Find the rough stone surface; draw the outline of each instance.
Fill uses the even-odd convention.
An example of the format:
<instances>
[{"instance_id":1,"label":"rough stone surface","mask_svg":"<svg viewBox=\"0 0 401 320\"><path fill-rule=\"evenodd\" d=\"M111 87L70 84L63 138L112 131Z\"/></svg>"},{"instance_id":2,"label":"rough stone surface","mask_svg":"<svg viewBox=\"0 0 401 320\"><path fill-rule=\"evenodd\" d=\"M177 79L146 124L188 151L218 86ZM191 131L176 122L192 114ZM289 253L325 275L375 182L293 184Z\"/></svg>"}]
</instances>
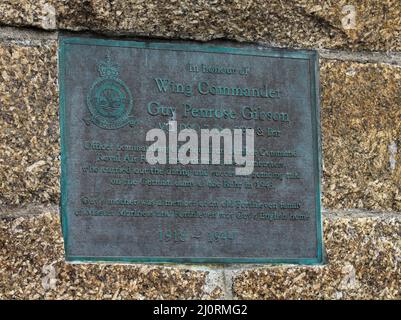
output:
<instances>
[{"instance_id":1,"label":"rough stone surface","mask_svg":"<svg viewBox=\"0 0 401 320\"><path fill-rule=\"evenodd\" d=\"M235 277L233 287L234 292L237 297L243 299L384 299L401 299L401 216L397 214L359 214L354 212L349 215L331 213L324 221L324 235L328 261L327 265L319 267L292 266L280 266L246 270Z\"/></svg>"},{"instance_id":2,"label":"rough stone surface","mask_svg":"<svg viewBox=\"0 0 401 320\"><path fill-rule=\"evenodd\" d=\"M301 0L291 1L274 0L270 1L260 0L235 1L225 0L221 1L191 0L174 1L114 0L23 0L19 1L3 0L0 4L0 23L4 25L31 26L49 30L61 29L78 30L89 30L101 32L114 32L155 37L206 40L222 38L243 41L258 41L282 46L338 48L392 51L401 51L401 3L397 0L387 0L383 1L371 0L360 1L354 0L346 0L334 1L330 0L318 1Z\"/></svg>"},{"instance_id":3,"label":"rough stone surface","mask_svg":"<svg viewBox=\"0 0 401 320\"><path fill-rule=\"evenodd\" d=\"M321 59L321 110L323 142L323 205L328 208L359 208L401 211L401 70L400 66L376 63L360 63L325 59ZM56 40L11 40L7 39L0 42L0 205L17 205L23 203L59 203L59 139Z\"/></svg>"},{"instance_id":4,"label":"rough stone surface","mask_svg":"<svg viewBox=\"0 0 401 320\"><path fill-rule=\"evenodd\" d=\"M329 208L356 208L379 209L401 211L401 79L401 68L382 64L365 64L346 62L330 61L326 60L321 65L321 111L323 142L323 169L324 175L323 179L324 205Z\"/></svg>"},{"instance_id":5,"label":"rough stone surface","mask_svg":"<svg viewBox=\"0 0 401 320\"><path fill-rule=\"evenodd\" d=\"M58 217L54 207L46 208L40 207L41 214L24 216L5 211L0 218L0 288L0 299L41 299L45 298L70 299L188 299L196 298L205 299L230 298L253 299L297 299L301 298L346 299L401 299L401 237L401 215L386 213L371 214L367 213L344 212L327 214L324 219L325 245L327 249L328 264L321 266L264 266L256 265L200 266L184 265L180 266L158 265L123 265L89 264L83 265L65 264L63 254L63 244Z\"/></svg>"},{"instance_id":6,"label":"rough stone surface","mask_svg":"<svg viewBox=\"0 0 401 320\"><path fill-rule=\"evenodd\" d=\"M59 139L57 71L56 41L43 41L38 45L30 41L15 42L0 42L0 204L8 203L15 204L32 201L48 203L58 201L59 185Z\"/></svg>"}]
</instances>

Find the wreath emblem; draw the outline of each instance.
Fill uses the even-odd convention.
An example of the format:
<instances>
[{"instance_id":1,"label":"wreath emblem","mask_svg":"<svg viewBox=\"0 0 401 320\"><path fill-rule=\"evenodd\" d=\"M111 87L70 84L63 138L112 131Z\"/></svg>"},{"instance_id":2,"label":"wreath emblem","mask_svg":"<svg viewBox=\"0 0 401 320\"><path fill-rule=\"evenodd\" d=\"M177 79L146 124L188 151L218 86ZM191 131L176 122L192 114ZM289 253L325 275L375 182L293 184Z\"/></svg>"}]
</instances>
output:
<instances>
[{"instance_id":1,"label":"wreath emblem","mask_svg":"<svg viewBox=\"0 0 401 320\"><path fill-rule=\"evenodd\" d=\"M107 53L105 60L97 64L97 69L100 75L95 81L91 87L87 96L86 102L91 115L90 119L84 119L84 122L88 125L93 124L103 129L116 129L121 128L127 125L133 126L135 123L134 119L130 115L133 108L133 99L130 90L122 80L118 78L119 74L119 66L111 60L110 53Z\"/></svg>"}]
</instances>

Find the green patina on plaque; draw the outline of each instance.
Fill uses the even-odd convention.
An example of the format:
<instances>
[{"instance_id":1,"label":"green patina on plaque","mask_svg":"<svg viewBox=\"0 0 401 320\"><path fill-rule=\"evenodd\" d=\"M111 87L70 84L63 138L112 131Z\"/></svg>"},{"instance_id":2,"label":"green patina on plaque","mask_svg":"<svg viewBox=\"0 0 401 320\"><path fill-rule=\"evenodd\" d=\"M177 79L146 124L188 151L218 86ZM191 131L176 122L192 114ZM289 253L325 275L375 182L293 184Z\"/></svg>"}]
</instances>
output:
<instances>
[{"instance_id":1,"label":"green patina on plaque","mask_svg":"<svg viewBox=\"0 0 401 320\"><path fill-rule=\"evenodd\" d=\"M66 259L75 262L107 261L122 262L241 263L284 263L317 264L323 261L323 251L320 203L320 146L318 58L315 51L285 50L243 45L235 47L187 43L125 41L89 38L61 37L59 51L60 107L62 176L61 181L61 210ZM255 148L254 169L251 175L235 175L235 165L169 164L149 165L145 153L151 143L145 140L146 133L154 127L169 132L169 121L176 121L179 129L254 129Z\"/></svg>"}]
</instances>

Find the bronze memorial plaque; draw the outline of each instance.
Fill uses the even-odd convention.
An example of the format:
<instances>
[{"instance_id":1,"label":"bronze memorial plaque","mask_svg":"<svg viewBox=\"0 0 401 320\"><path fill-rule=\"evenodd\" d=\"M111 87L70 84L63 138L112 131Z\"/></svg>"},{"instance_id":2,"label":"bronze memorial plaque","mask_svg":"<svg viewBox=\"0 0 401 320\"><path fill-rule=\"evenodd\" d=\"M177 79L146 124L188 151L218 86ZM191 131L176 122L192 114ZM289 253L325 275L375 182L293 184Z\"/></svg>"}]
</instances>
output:
<instances>
[{"instance_id":1,"label":"bronze memorial plaque","mask_svg":"<svg viewBox=\"0 0 401 320\"><path fill-rule=\"evenodd\" d=\"M322 235L320 202L320 143L318 58L316 52L268 48L250 45L226 45L98 39L87 37L65 37L60 38L59 68L62 178L61 183L61 215L67 261L77 262L102 261L122 262L287 263L317 264L322 262Z\"/></svg>"}]
</instances>

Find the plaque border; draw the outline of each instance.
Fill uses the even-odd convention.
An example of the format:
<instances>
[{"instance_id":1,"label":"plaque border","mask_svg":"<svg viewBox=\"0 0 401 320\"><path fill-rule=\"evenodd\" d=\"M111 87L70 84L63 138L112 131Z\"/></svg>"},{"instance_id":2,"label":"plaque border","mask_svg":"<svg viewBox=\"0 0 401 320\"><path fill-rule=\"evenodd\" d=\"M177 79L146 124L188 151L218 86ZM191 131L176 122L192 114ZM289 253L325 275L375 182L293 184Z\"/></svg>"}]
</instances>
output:
<instances>
[{"instance_id":1,"label":"plaque border","mask_svg":"<svg viewBox=\"0 0 401 320\"><path fill-rule=\"evenodd\" d=\"M262 46L238 47L222 46L218 44L202 44L191 42L163 42L159 40L140 41L134 40L102 39L90 36L81 37L60 35L58 43L59 108L61 168L60 184L61 188L60 211L61 225L64 243L65 261L71 263L93 263L97 262L104 263L148 263L152 264L171 263L194 264L200 263L207 264L288 264L311 265L319 265L324 263L324 250L321 205L321 143L319 81L319 56L317 50L304 50L273 48ZM316 222L316 239L317 246L316 258L265 258L245 257L237 258L215 257L160 257L94 256L72 256L68 254L69 235L68 230L67 198L68 178L66 159L66 133L65 114L66 110L64 82L65 76L65 53L67 45L83 45L150 49L215 53L225 53L229 54L274 57L281 58L301 59L309 61L311 108L312 134L314 171L316 206L315 218Z\"/></svg>"}]
</instances>

